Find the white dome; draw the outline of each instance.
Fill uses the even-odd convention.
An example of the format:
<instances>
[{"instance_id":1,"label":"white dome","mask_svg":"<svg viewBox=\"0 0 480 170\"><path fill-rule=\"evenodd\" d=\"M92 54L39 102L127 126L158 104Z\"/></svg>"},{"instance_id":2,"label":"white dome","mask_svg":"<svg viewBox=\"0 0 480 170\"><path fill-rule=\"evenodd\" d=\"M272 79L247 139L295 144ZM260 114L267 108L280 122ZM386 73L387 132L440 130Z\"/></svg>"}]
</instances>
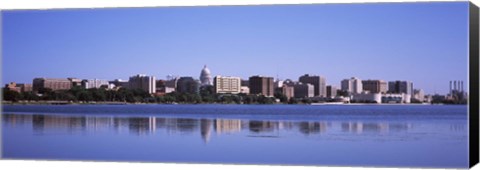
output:
<instances>
[{"instance_id":1,"label":"white dome","mask_svg":"<svg viewBox=\"0 0 480 170\"><path fill-rule=\"evenodd\" d=\"M208 69L206 65L205 65L201 72L200 79L202 85L212 85L211 77L211 73L209 69Z\"/></svg>"}]
</instances>

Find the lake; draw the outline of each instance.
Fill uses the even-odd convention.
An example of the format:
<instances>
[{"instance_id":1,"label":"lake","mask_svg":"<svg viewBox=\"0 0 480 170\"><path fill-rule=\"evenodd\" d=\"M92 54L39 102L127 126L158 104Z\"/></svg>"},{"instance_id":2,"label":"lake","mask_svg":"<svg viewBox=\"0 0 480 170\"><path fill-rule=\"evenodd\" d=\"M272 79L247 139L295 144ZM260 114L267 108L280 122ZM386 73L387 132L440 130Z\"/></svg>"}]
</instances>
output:
<instances>
[{"instance_id":1,"label":"lake","mask_svg":"<svg viewBox=\"0 0 480 170\"><path fill-rule=\"evenodd\" d=\"M213 105L208 105L17 105L3 105L2 120L2 139L3 159L77 160L194 163L253 164L298 165L348 166L405 167L468 168L468 146L467 105L323 105L319 106L305 105Z\"/></svg>"}]
</instances>

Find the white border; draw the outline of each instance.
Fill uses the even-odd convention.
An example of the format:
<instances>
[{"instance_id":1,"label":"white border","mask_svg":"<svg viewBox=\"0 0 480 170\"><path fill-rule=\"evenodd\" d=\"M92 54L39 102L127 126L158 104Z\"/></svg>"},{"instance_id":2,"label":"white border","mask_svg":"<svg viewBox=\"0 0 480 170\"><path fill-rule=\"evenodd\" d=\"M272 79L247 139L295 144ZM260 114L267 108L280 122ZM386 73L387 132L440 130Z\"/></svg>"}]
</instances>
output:
<instances>
[{"instance_id":1,"label":"white border","mask_svg":"<svg viewBox=\"0 0 480 170\"><path fill-rule=\"evenodd\" d=\"M172 6L196 6L219 5L249 5L272 4L300 4L323 3L361 3L384 2L433 2L426 0L383 0L379 1L371 0L261 0L263 1L255 0L189 0L175 1L171 0L167 1L145 0L55 0L0 0L0 10L25 9L55 9L78 8L94 8L117 7L149 7ZM400 169L398 168L373 168L351 167L336 167L314 166L283 166L261 165L232 165L210 164L184 164L162 163L128 163L106 162L91 162L69 161L53 161L9 160L0 160L0 167L3 169L21 169L50 170L57 170L70 169L74 170L81 169L122 169L139 169L143 170L156 169L171 169L175 170L192 169L205 169L214 170L227 169L231 170L242 169L265 169L269 170L276 169L296 170L319 169L342 170L349 169L379 169L377 170ZM480 0L471 0L478 6L480 6ZM473 169L480 170L480 165L476 165ZM436 2L445 1L453 1L451 0L432 0ZM453 0L456 1L464 1L462 0Z\"/></svg>"}]
</instances>

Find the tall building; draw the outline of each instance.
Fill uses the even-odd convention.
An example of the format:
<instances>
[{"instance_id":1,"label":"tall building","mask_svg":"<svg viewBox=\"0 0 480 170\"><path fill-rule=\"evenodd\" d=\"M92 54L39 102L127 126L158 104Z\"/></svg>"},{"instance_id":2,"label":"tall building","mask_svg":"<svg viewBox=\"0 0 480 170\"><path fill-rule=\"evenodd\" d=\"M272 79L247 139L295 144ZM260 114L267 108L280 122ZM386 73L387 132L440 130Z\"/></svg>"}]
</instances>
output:
<instances>
[{"instance_id":1,"label":"tall building","mask_svg":"<svg viewBox=\"0 0 480 170\"><path fill-rule=\"evenodd\" d=\"M67 79L63 79L47 78L36 78L34 79L33 80L33 90L38 92L39 89L46 88L53 90L69 90L71 87L71 81Z\"/></svg>"},{"instance_id":2,"label":"tall building","mask_svg":"<svg viewBox=\"0 0 480 170\"><path fill-rule=\"evenodd\" d=\"M345 79L341 81L341 90L353 94L358 94L362 92L363 90L362 81L359 79L355 77L353 77L349 79Z\"/></svg>"},{"instance_id":3,"label":"tall building","mask_svg":"<svg viewBox=\"0 0 480 170\"><path fill-rule=\"evenodd\" d=\"M215 93L224 93L237 94L241 92L241 81L240 77L234 77L220 76L216 76L214 79L214 85Z\"/></svg>"},{"instance_id":4,"label":"tall building","mask_svg":"<svg viewBox=\"0 0 480 170\"><path fill-rule=\"evenodd\" d=\"M371 93L386 93L387 91L387 82L386 82L382 80L363 80L362 82L363 90L365 91L369 91Z\"/></svg>"},{"instance_id":5,"label":"tall building","mask_svg":"<svg viewBox=\"0 0 480 170\"><path fill-rule=\"evenodd\" d=\"M103 86L109 87L109 82L108 80L100 79L89 79L87 80L87 79L82 81L82 85L85 89L96 88L101 88Z\"/></svg>"},{"instance_id":6,"label":"tall building","mask_svg":"<svg viewBox=\"0 0 480 170\"><path fill-rule=\"evenodd\" d=\"M177 81L176 91L180 93L186 93L195 94L199 93L200 85L200 83L192 78L193 77L180 77Z\"/></svg>"},{"instance_id":7,"label":"tall building","mask_svg":"<svg viewBox=\"0 0 480 170\"><path fill-rule=\"evenodd\" d=\"M335 87L330 85L328 86L327 87L327 97L333 98L337 96L337 90L339 90Z\"/></svg>"},{"instance_id":8,"label":"tall building","mask_svg":"<svg viewBox=\"0 0 480 170\"><path fill-rule=\"evenodd\" d=\"M273 97L274 95L274 86L273 77L254 76L253 76L249 78L249 84L250 94L255 94L264 95L269 97Z\"/></svg>"},{"instance_id":9,"label":"tall building","mask_svg":"<svg viewBox=\"0 0 480 170\"><path fill-rule=\"evenodd\" d=\"M301 83L296 83L294 86L294 97L297 98L314 97L314 92L315 92L314 88L316 88L311 84L307 83L303 83L299 82Z\"/></svg>"},{"instance_id":10,"label":"tall building","mask_svg":"<svg viewBox=\"0 0 480 170\"><path fill-rule=\"evenodd\" d=\"M205 65L203 69L201 71L200 78L201 84L202 86L207 85L212 85L212 82L210 70L208 69L206 65Z\"/></svg>"},{"instance_id":11,"label":"tall building","mask_svg":"<svg viewBox=\"0 0 480 170\"><path fill-rule=\"evenodd\" d=\"M130 89L141 89L149 93L150 94L152 94L156 92L156 80L154 76L147 76L142 74L138 74L129 78L128 87Z\"/></svg>"},{"instance_id":12,"label":"tall building","mask_svg":"<svg viewBox=\"0 0 480 170\"><path fill-rule=\"evenodd\" d=\"M392 81L388 82L388 92L391 93L403 93L413 95L413 83L408 81L402 81L396 80L398 81Z\"/></svg>"},{"instance_id":13,"label":"tall building","mask_svg":"<svg viewBox=\"0 0 480 170\"><path fill-rule=\"evenodd\" d=\"M299 78L299 82L306 84L310 84L314 86L314 96L325 97L327 96L326 89L326 81L324 77L316 75L312 75L306 74L300 77Z\"/></svg>"}]
</instances>

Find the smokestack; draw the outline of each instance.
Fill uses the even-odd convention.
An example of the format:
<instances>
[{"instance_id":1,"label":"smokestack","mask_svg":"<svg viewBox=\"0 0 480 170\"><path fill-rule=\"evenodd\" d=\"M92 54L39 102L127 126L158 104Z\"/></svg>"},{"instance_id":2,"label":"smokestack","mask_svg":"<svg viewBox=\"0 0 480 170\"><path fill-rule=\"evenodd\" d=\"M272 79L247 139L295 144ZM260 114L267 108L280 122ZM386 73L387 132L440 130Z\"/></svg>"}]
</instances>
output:
<instances>
[{"instance_id":1,"label":"smokestack","mask_svg":"<svg viewBox=\"0 0 480 170\"><path fill-rule=\"evenodd\" d=\"M454 91L456 91L457 87L457 81L454 81Z\"/></svg>"},{"instance_id":2,"label":"smokestack","mask_svg":"<svg viewBox=\"0 0 480 170\"><path fill-rule=\"evenodd\" d=\"M449 87L449 91L451 95L452 93L452 81L450 81Z\"/></svg>"}]
</instances>

